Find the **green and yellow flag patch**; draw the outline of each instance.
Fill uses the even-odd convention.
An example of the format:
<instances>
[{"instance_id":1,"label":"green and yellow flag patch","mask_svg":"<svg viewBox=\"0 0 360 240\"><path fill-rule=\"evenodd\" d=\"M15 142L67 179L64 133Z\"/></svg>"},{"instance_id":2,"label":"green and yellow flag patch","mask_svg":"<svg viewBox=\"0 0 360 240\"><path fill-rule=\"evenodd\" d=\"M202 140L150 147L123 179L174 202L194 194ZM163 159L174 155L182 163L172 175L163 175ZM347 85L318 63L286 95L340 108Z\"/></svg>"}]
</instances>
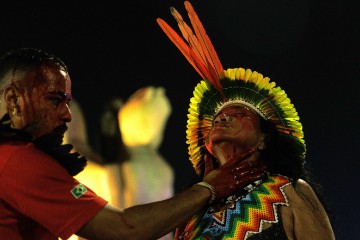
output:
<instances>
[{"instance_id":1,"label":"green and yellow flag patch","mask_svg":"<svg viewBox=\"0 0 360 240\"><path fill-rule=\"evenodd\" d=\"M82 184L79 184L71 190L72 195L76 198L78 199L80 197L85 193L87 192L87 191L86 187Z\"/></svg>"}]
</instances>

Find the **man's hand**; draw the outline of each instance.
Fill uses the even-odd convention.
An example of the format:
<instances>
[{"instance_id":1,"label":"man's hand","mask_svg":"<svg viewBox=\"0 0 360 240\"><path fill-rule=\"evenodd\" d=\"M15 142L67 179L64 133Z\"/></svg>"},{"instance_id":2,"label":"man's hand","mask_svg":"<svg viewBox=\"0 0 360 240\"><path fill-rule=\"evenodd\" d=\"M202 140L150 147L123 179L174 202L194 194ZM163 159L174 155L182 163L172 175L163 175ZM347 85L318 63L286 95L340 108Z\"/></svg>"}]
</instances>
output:
<instances>
[{"instance_id":1,"label":"man's hand","mask_svg":"<svg viewBox=\"0 0 360 240\"><path fill-rule=\"evenodd\" d=\"M261 162L255 163L251 163L237 159L229 161L217 169L214 169L213 161L210 155L204 155L205 168L205 172L203 181L208 183L214 187L216 195L214 199L220 199L229 196L237 191L246 187L251 183L263 179L266 174L266 168L265 164ZM244 159L248 158L253 152L250 151L249 153L241 157Z\"/></svg>"}]
</instances>

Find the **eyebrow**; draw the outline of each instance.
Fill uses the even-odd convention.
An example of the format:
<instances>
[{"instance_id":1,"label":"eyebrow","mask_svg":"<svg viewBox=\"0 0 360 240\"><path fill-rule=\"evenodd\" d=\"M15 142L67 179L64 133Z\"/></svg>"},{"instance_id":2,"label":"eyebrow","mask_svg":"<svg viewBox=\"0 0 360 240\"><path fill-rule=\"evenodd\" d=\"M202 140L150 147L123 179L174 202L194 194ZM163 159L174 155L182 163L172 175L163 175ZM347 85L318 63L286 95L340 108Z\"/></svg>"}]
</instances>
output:
<instances>
[{"instance_id":1,"label":"eyebrow","mask_svg":"<svg viewBox=\"0 0 360 240\"><path fill-rule=\"evenodd\" d=\"M47 92L47 94L52 95L56 95L61 96L61 98L67 101L71 101L72 99L72 98L71 94L68 94L61 91L51 91Z\"/></svg>"}]
</instances>

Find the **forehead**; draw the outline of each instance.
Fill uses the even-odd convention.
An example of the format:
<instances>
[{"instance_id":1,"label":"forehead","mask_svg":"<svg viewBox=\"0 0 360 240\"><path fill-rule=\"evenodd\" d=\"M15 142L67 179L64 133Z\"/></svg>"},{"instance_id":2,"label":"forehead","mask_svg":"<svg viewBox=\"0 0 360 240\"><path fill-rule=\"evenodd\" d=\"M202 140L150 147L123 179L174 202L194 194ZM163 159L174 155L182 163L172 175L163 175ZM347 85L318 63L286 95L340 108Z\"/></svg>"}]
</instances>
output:
<instances>
[{"instance_id":1,"label":"forehead","mask_svg":"<svg viewBox=\"0 0 360 240\"><path fill-rule=\"evenodd\" d=\"M47 91L62 92L67 94L71 94L71 79L66 71L62 70L55 66L50 66L44 65L30 71L22 72L16 72L13 76L12 82L17 81L29 90L34 89L41 91Z\"/></svg>"},{"instance_id":2,"label":"forehead","mask_svg":"<svg viewBox=\"0 0 360 240\"><path fill-rule=\"evenodd\" d=\"M228 101L223 104L216 110L216 114L213 116L217 116L223 109L233 106L237 106L244 107L250 110L251 110L257 114L255 115L257 115L266 120L267 120L266 116L257 108L251 104L242 100L232 100Z\"/></svg>"},{"instance_id":3,"label":"forehead","mask_svg":"<svg viewBox=\"0 0 360 240\"><path fill-rule=\"evenodd\" d=\"M219 111L218 112L215 116L219 115L220 114L228 113L229 114L234 113L238 113L240 112L258 116L257 112L253 110L253 109L246 105L239 103L234 104L228 105L224 107Z\"/></svg>"},{"instance_id":4,"label":"forehead","mask_svg":"<svg viewBox=\"0 0 360 240\"><path fill-rule=\"evenodd\" d=\"M46 67L42 69L42 71L44 80L47 84L46 85L48 90L61 90L65 92L70 92L71 90L71 81L69 76L67 72L63 70L56 68L50 68L52 67L46 68Z\"/></svg>"}]
</instances>

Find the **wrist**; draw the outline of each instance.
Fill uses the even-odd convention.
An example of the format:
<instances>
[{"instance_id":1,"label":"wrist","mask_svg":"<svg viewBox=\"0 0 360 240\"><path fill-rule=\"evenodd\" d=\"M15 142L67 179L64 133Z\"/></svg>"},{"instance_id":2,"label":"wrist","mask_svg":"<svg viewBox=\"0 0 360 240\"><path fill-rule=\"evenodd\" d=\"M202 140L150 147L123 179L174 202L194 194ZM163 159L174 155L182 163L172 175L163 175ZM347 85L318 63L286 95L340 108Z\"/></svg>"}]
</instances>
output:
<instances>
[{"instance_id":1,"label":"wrist","mask_svg":"<svg viewBox=\"0 0 360 240\"><path fill-rule=\"evenodd\" d=\"M212 204L216 198L216 192L214 187L210 184L206 182L200 182L193 185L196 186L208 189L209 193L210 191L210 196L208 202L208 204Z\"/></svg>"}]
</instances>

